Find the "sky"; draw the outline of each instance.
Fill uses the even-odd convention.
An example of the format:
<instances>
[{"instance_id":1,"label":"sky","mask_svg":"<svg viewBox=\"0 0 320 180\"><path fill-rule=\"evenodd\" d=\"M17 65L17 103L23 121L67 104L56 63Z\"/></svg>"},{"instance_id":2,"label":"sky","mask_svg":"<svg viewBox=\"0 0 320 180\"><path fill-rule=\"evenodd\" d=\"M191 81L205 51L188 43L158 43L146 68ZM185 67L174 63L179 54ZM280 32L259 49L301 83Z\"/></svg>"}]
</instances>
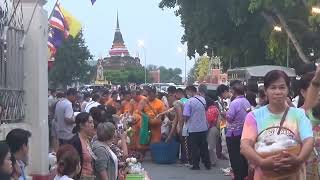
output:
<instances>
[{"instance_id":1,"label":"sky","mask_svg":"<svg viewBox=\"0 0 320 180\"><path fill-rule=\"evenodd\" d=\"M120 28L126 45L131 55L135 57L139 54L141 61L144 66L144 50L138 47L138 41L143 40L144 42L147 64L176 68L181 68L182 72L182 76L184 76L184 66L185 53L178 52L178 47L185 47L181 44L181 40L184 30L181 26L180 18L175 16L173 9L167 9L163 10L158 7L160 0L97 0L93 7L90 0L59 0L60 4L80 21L83 27L85 40L90 52L94 55L94 59L101 57L106 57L112 45L116 24L116 15L118 10L119 16ZM45 8L50 15L54 5L55 0L48 0ZM187 73L192 67L194 61L187 60Z\"/></svg>"}]
</instances>

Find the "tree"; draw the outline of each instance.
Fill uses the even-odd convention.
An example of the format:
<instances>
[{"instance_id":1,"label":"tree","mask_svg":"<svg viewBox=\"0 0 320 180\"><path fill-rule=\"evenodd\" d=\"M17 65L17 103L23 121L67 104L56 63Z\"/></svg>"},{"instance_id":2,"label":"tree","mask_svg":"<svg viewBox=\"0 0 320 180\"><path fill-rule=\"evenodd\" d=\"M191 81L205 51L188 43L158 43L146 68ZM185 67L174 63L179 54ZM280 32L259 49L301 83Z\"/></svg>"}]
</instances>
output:
<instances>
[{"instance_id":1,"label":"tree","mask_svg":"<svg viewBox=\"0 0 320 180\"><path fill-rule=\"evenodd\" d=\"M311 6L315 4L317 0L287 0L283 1L275 0L208 0L191 0L187 1L181 0L163 0L159 4L160 8L171 8L178 7L176 13L181 19L181 23L185 30L182 41L187 43L188 47L188 55L193 57L196 52L201 55L205 53L204 45L208 45L211 49L208 53L210 57L212 52L216 55L220 56L224 67L231 67L265 64L285 64L287 44L287 36L293 44L289 46L291 49L290 59L293 60L293 64L305 63L310 62L310 51L315 52L313 60L320 57L320 43L319 28L320 16L313 16L310 14ZM283 33L276 33L272 30L276 24L281 25Z\"/></svg>"},{"instance_id":2,"label":"tree","mask_svg":"<svg viewBox=\"0 0 320 180\"><path fill-rule=\"evenodd\" d=\"M190 85L194 84L195 80L196 82L195 71L195 67L196 66L192 67L188 73L187 82L188 85Z\"/></svg>"},{"instance_id":3,"label":"tree","mask_svg":"<svg viewBox=\"0 0 320 180\"><path fill-rule=\"evenodd\" d=\"M82 31L74 38L69 36L58 49L55 58L54 64L52 68L49 72L49 82L55 87L61 87L65 88L69 85L71 85L74 83L88 83L92 80L90 75L93 74L94 68L90 67L87 61L93 58L88 48L85 44L85 40L84 40Z\"/></svg>"},{"instance_id":4,"label":"tree","mask_svg":"<svg viewBox=\"0 0 320 180\"><path fill-rule=\"evenodd\" d=\"M142 67L135 68L131 67L130 68L116 69L112 69L106 70L105 73L104 73L107 80L110 81L115 84L138 83L137 84L145 83L144 82L144 68ZM148 82L150 78L147 75L147 80Z\"/></svg>"},{"instance_id":5,"label":"tree","mask_svg":"<svg viewBox=\"0 0 320 180\"><path fill-rule=\"evenodd\" d=\"M300 33L305 34L313 33L309 29L312 24L308 24L308 20L310 16L309 12L311 11L311 6L315 5L316 1L312 0L288 0L284 1L266 0L250 0L249 10L253 12L257 11L261 13L261 14L272 27L277 23L279 23L292 43L299 56L302 61L306 63L310 63L309 57L305 53L308 48L304 49L301 43L303 41L303 37L297 35Z\"/></svg>"},{"instance_id":6,"label":"tree","mask_svg":"<svg viewBox=\"0 0 320 180\"><path fill-rule=\"evenodd\" d=\"M195 65L195 76L196 80L201 81L205 80L207 76L209 71L209 67L210 59L208 56L200 56L197 61Z\"/></svg>"}]
</instances>

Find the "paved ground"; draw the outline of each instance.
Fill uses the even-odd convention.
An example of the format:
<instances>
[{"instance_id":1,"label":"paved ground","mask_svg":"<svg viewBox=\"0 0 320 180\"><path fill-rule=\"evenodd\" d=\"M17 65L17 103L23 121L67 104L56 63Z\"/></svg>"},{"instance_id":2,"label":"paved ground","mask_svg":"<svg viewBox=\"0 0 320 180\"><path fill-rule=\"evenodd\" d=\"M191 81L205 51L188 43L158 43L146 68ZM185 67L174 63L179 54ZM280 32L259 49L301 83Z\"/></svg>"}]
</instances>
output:
<instances>
[{"instance_id":1,"label":"paved ground","mask_svg":"<svg viewBox=\"0 0 320 180\"><path fill-rule=\"evenodd\" d=\"M147 171L152 180L231 180L231 177L224 176L222 172L221 173L220 168L224 168L228 165L227 161L219 161L218 166L214 167L209 171L203 167L202 166L200 171L193 171L186 167L180 167L180 166L176 164L168 165L164 165L154 164L149 160L144 163L143 162L143 166Z\"/></svg>"}]
</instances>

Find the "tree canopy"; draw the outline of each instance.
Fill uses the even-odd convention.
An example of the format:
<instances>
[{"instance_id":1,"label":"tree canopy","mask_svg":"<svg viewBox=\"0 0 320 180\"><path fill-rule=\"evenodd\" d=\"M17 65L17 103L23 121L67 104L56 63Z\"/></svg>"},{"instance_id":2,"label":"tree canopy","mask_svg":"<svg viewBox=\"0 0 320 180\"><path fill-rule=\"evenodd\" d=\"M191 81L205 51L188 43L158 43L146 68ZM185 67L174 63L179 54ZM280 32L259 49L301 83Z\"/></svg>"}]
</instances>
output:
<instances>
[{"instance_id":1,"label":"tree canopy","mask_svg":"<svg viewBox=\"0 0 320 180\"><path fill-rule=\"evenodd\" d=\"M311 9L317 2L317 0L285 0L281 1L277 0L200 0L162 0L159 5L160 8L178 8L174 13L181 18L181 23L185 30L182 39L182 43L186 42L188 46L188 56L194 56L196 52L201 55L206 52L206 44L211 50L207 52L210 56L212 51L215 56L221 56L222 62L224 67L234 67L265 64L272 64L285 65L287 52L287 37L290 41L290 56L291 66L295 66L302 63L308 63L313 62L320 57L320 41L319 30L320 16L311 13ZM274 26L280 26L282 30L281 32L274 31Z\"/></svg>"},{"instance_id":2,"label":"tree canopy","mask_svg":"<svg viewBox=\"0 0 320 180\"><path fill-rule=\"evenodd\" d=\"M144 83L144 77L145 79L144 70L143 66L138 68L132 68L114 69L109 69L104 72L106 73L104 73L107 80L110 81L115 84L135 83L141 84L142 83ZM149 81L149 76L147 76L147 81Z\"/></svg>"},{"instance_id":3,"label":"tree canopy","mask_svg":"<svg viewBox=\"0 0 320 180\"><path fill-rule=\"evenodd\" d=\"M92 74L94 74L95 68L90 66L88 63L88 60L93 58L88 48L85 44L85 41L83 37L82 31L74 38L70 36L64 42L58 49L56 54L54 63L52 67L49 72L49 83L56 87L60 87L64 88L69 85L71 85L78 82L83 83L89 83L92 79Z\"/></svg>"}]
</instances>

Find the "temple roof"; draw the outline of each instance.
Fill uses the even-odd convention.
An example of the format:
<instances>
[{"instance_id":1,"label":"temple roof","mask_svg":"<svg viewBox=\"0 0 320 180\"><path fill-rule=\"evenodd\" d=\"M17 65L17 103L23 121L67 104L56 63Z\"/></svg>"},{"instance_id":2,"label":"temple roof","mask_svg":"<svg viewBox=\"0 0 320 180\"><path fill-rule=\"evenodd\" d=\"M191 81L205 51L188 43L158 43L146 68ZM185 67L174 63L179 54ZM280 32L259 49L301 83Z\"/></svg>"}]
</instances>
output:
<instances>
[{"instance_id":1,"label":"temple roof","mask_svg":"<svg viewBox=\"0 0 320 180\"><path fill-rule=\"evenodd\" d=\"M121 34L120 29L118 15L118 11L117 13L117 24L115 33L113 43L116 44L114 43L124 44L124 39L123 41L122 32Z\"/></svg>"},{"instance_id":2,"label":"temple roof","mask_svg":"<svg viewBox=\"0 0 320 180\"><path fill-rule=\"evenodd\" d=\"M124 43L124 42L121 31L120 30L119 20L118 15L118 11L117 14L117 19L116 30L114 36L113 44L111 50L109 52L110 56L129 56L129 53Z\"/></svg>"}]
</instances>

